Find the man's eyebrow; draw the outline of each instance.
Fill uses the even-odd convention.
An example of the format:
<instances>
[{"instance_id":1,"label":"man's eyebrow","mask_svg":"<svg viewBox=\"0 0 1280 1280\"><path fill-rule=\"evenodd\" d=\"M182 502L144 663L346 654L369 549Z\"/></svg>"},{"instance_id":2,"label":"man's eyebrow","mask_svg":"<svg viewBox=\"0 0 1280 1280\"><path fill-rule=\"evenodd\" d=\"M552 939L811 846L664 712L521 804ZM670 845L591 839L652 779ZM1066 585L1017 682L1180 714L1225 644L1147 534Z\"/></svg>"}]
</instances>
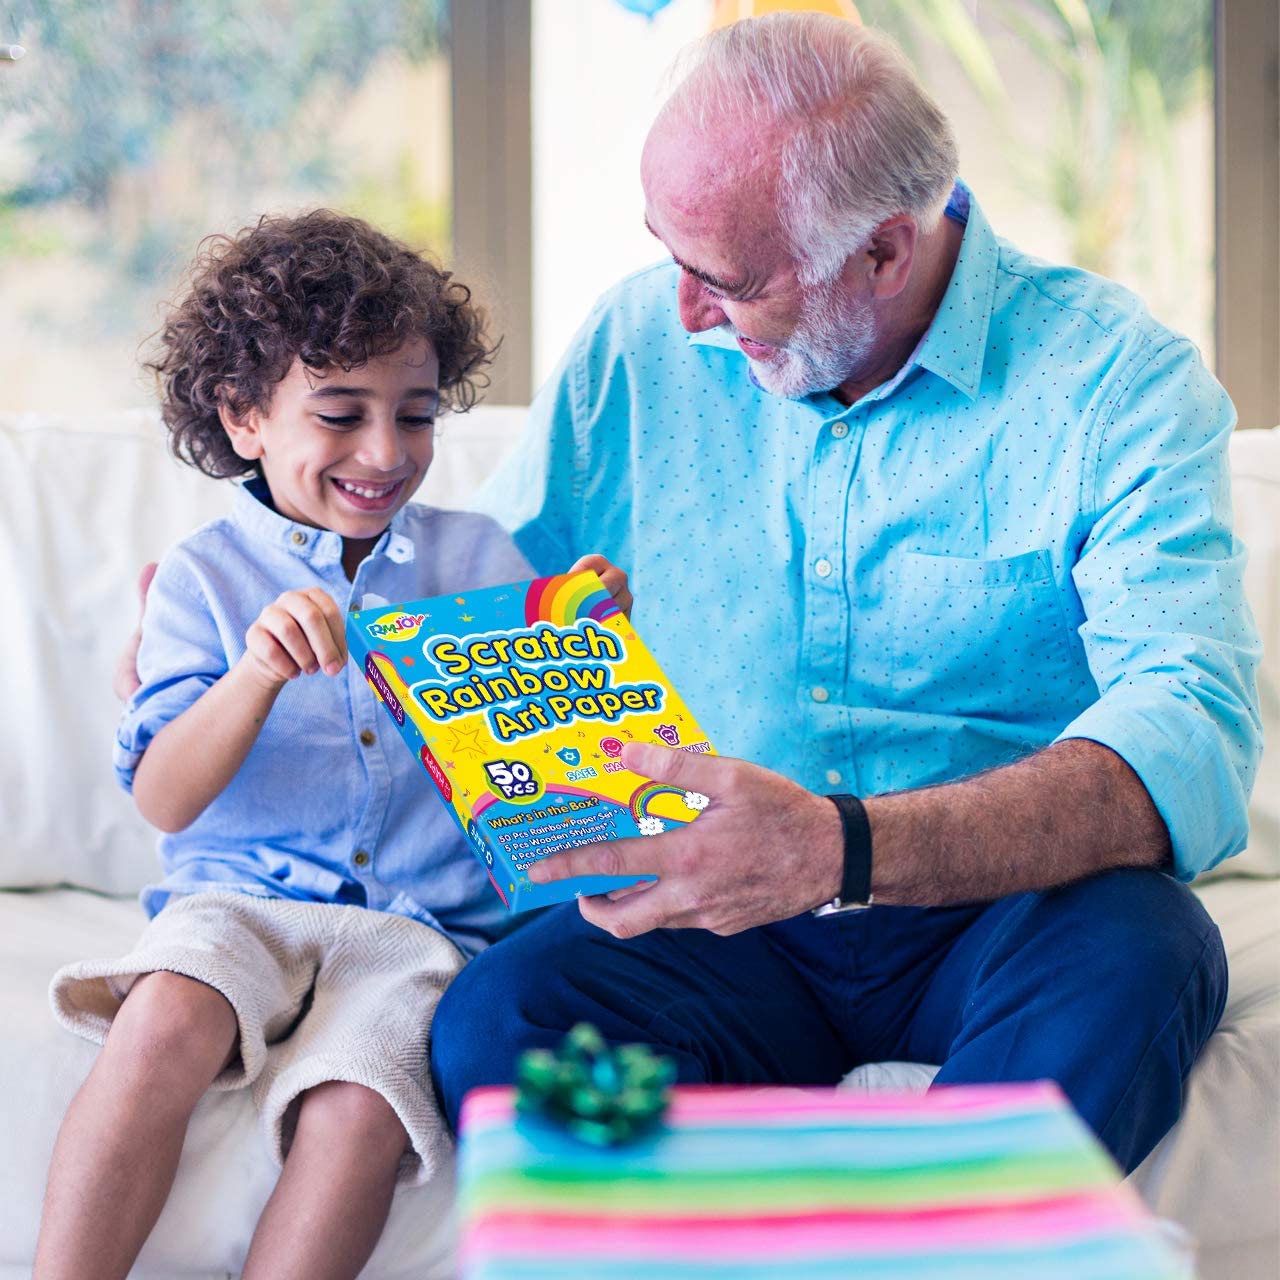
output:
<instances>
[{"instance_id":1,"label":"man's eyebrow","mask_svg":"<svg viewBox=\"0 0 1280 1280\"><path fill-rule=\"evenodd\" d=\"M730 294L742 293L747 287L747 281L735 283L725 281L689 264L684 262L672 254L672 260L685 272L721 293ZM657 238L657 234L650 225L646 215L644 222L646 229Z\"/></svg>"},{"instance_id":2,"label":"man's eyebrow","mask_svg":"<svg viewBox=\"0 0 1280 1280\"><path fill-rule=\"evenodd\" d=\"M312 397L331 399L341 397L348 397L361 399L368 398L372 393L369 389L356 386L326 385L314 389L308 394ZM439 398L439 389L435 387L421 387L408 390L403 399Z\"/></svg>"}]
</instances>

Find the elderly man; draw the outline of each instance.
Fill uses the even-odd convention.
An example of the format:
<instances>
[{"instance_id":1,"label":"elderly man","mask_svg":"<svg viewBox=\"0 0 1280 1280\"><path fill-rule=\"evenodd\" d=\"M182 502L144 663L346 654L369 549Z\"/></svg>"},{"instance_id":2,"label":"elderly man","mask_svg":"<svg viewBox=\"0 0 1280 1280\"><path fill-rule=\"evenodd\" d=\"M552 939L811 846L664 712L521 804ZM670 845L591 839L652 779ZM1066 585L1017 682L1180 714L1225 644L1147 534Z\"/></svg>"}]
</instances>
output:
<instances>
[{"instance_id":1,"label":"elderly man","mask_svg":"<svg viewBox=\"0 0 1280 1280\"><path fill-rule=\"evenodd\" d=\"M1190 343L1155 322L1131 293L1103 279L1029 258L996 236L957 174L952 130L896 50L874 32L807 14L742 22L703 40L647 139L642 162L647 224L674 261L628 277L599 302L534 407L522 445L486 497L536 566L548 573L595 548L630 569L646 640L727 759L630 743L622 758L633 771L708 794L712 803L693 825L660 836L574 850L546 860L531 878L657 872L655 887L549 910L469 965L445 997L433 1031L434 1074L452 1122L468 1087L511 1079L516 1054L589 1019L612 1041L646 1040L672 1055L685 1082L833 1083L858 1063L897 1058L939 1064L938 1083L1055 1078L1126 1170L1135 1167L1178 1116L1185 1078L1225 1003L1226 965L1218 931L1183 882L1241 848L1260 743L1254 677L1258 641L1241 590L1242 547L1232 538L1225 455L1234 412Z\"/></svg>"}]
</instances>

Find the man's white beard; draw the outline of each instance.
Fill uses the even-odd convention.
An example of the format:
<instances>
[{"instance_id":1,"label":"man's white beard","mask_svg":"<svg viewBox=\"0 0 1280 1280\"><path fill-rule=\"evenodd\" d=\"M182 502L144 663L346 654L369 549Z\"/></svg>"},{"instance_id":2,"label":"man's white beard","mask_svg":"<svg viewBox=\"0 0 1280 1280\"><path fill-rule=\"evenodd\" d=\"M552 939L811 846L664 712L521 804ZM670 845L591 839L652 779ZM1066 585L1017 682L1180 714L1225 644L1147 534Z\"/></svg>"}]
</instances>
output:
<instances>
[{"instance_id":1,"label":"man's white beard","mask_svg":"<svg viewBox=\"0 0 1280 1280\"><path fill-rule=\"evenodd\" d=\"M828 285L813 290L806 302L806 307L786 346L767 362L751 360L751 367L757 382L764 389L779 396L796 399L815 393L833 390L854 374L874 346L875 329L870 307L853 301L842 302L837 285Z\"/></svg>"}]
</instances>

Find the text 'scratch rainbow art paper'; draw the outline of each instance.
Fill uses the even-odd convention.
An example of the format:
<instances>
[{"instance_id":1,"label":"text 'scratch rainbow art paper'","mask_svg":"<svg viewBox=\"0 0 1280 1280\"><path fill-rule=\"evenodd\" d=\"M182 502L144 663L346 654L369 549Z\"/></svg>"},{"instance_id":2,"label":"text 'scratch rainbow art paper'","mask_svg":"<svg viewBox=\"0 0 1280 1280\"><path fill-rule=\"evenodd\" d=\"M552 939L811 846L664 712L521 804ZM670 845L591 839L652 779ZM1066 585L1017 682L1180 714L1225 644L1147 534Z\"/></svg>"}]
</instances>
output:
<instances>
[{"instance_id":1,"label":"text 'scratch rainbow art paper'","mask_svg":"<svg viewBox=\"0 0 1280 1280\"><path fill-rule=\"evenodd\" d=\"M620 764L621 748L630 740L652 741L699 754L713 751L705 736L595 572L585 572L353 612L346 619L350 653L484 863L495 889L513 913L634 883L635 877L586 876L547 885L530 884L526 872L535 861L565 848L622 837L653 835L693 820L707 803L706 797L639 777Z\"/></svg>"}]
</instances>

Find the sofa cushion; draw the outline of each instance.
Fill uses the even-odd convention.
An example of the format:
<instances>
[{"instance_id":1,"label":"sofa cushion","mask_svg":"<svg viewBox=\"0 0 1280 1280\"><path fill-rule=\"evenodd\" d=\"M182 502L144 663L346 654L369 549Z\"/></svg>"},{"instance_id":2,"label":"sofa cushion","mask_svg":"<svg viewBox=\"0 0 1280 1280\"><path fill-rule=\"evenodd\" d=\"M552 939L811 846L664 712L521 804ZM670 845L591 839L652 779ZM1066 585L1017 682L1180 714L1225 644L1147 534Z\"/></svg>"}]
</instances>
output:
<instances>
[{"instance_id":1,"label":"sofa cushion","mask_svg":"<svg viewBox=\"0 0 1280 1280\"><path fill-rule=\"evenodd\" d=\"M1229 996L1223 1019L1198 1060L1188 1082L1181 1119L1131 1179L1157 1214L1192 1228L1196 1243L1199 1280L1239 1280L1276 1275L1280 1251L1280 1110L1277 1106L1277 1072L1280 1067L1280 883L1234 879L1197 886L1204 904L1222 932L1228 956Z\"/></svg>"},{"instance_id":2,"label":"sofa cushion","mask_svg":"<svg viewBox=\"0 0 1280 1280\"><path fill-rule=\"evenodd\" d=\"M1209 878L1237 875L1280 876L1280 427L1268 430L1236 431L1231 442L1232 491L1237 535L1247 547L1246 590L1265 647L1258 679L1265 747L1250 803L1250 831L1248 849L1216 867Z\"/></svg>"},{"instance_id":3,"label":"sofa cushion","mask_svg":"<svg viewBox=\"0 0 1280 1280\"><path fill-rule=\"evenodd\" d=\"M0 842L0 888L69 884L115 894L135 894L156 873L155 835L114 781L110 753L121 708L110 687L116 657L137 622L135 583L140 568L199 524L223 514L231 498L230 484L209 479L168 456L163 429L154 411L109 414L91 422L42 415L0 415L0 594L8 601L4 662L0 664L0 703L8 718L9 747L0 754L0 795L7 797L5 841ZM483 408L445 421L433 466L417 498L442 506L459 507L512 443L525 414L522 409Z\"/></svg>"},{"instance_id":4,"label":"sofa cushion","mask_svg":"<svg viewBox=\"0 0 1280 1280\"><path fill-rule=\"evenodd\" d=\"M6 661L0 665L0 706L5 707L16 750L0 753L0 793L16 799L0 854L0 884L11 886L69 883L114 893L135 892L155 868L155 837L114 782L109 756L120 708L111 691L112 661L135 622L138 605L133 585L144 562L157 558L177 535L223 511L227 488L169 460L153 413L111 414L94 425L30 415L0 418L0 592L15 605L5 639Z\"/></svg>"}]
</instances>

